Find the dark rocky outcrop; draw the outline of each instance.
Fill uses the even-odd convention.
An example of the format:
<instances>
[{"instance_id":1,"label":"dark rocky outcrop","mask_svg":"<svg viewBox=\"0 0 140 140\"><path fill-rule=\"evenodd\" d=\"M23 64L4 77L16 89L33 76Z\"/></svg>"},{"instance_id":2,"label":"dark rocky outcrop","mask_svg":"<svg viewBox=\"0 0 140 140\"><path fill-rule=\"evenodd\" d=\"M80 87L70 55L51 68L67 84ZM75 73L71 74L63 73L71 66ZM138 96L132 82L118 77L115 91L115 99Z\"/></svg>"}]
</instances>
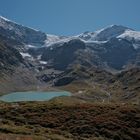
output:
<instances>
[{"instance_id":1,"label":"dark rocky outcrop","mask_svg":"<svg viewBox=\"0 0 140 140\"><path fill-rule=\"evenodd\" d=\"M5 69L10 69L15 66L18 66L22 63L24 63L24 61L18 50L16 49L12 46L4 41L1 37L0 35L0 70L5 70L3 69L7 70Z\"/></svg>"},{"instance_id":2,"label":"dark rocky outcrop","mask_svg":"<svg viewBox=\"0 0 140 140\"><path fill-rule=\"evenodd\" d=\"M77 40L72 40L66 43L65 43L62 45L53 46L53 48L46 48L43 53L41 59L45 61L48 61L49 64L52 65L53 68L61 70L65 70L70 64L74 63L75 59L76 61L78 56L76 53L77 51L81 49L83 50L85 49L85 45L82 41L75 39Z\"/></svg>"},{"instance_id":3,"label":"dark rocky outcrop","mask_svg":"<svg viewBox=\"0 0 140 140\"><path fill-rule=\"evenodd\" d=\"M54 82L54 86L64 86L69 84L75 79L72 77L62 77L64 78L56 79Z\"/></svg>"}]
</instances>

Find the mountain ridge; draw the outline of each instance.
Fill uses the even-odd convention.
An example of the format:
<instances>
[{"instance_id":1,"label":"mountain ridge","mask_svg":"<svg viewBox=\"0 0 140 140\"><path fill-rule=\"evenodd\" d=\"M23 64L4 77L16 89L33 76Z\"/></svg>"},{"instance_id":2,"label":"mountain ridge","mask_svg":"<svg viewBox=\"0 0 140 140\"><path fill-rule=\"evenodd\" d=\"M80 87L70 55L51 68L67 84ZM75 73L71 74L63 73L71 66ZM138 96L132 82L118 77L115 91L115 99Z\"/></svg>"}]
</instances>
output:
<instances>
[{"instance_id":1,"label":"mountain ridge","mask_svg":"<svg viewBox=\"0 0 140 140\"><path fill-rule=\"evenodd\" d=\"M107 67L118 69L123 69L124 66L128 63L132 63L133 59L138 59L137 65L138 64L139 66L139 62L140 40L140 32L134 31L134 30L127 27L125 27L121 25L111 25L100 30L93 32L86 32L76 36L67 37L65 36L59 36L47 34L37 30L32 29L16 23L3 17L0 17L0 35L8 39L14 40L21 43L23 45L18 46L15 45L16 49L18 49L23 58L29 58L30 60L41 61L48 61L50 60L45 60L43 55L44 53L46 54L48 50L53 50L48 53L50 53L57 49L56 48L56 47L63 48L63 50L67 49L68 48L64 46L66 46L72 42L78 42L78 41L85 44L85 49L82 49L86 52L90 51L90 53L93 57L93 58L97 59L98 58L103 60L99 60L101 64L104 68L107 63ZM111 58L118 60L111 55L112 54L116 55L117 51L119 56L121 57L122 52L126 57L123 58L124 63L122 63L119 67L114 65L116 63L111 60ZM127 50L131 51L126 54L125 54ZM100 61L104 61L105 60L104 64ZM32 54L32 52L36 52L35 54ZM77 44L73 44L74 47ZM37 53L38 50L41 53ZM130 54L133 57L129 57ZM108 61L112 61L110 65L110 62ZM119 53L118 50L119 50L121 51ZM110 54L110 58L109 60L109 56ZM75 53L74 51L73 54ZM82 53L78 54L79 55ZM70 57L73 55L69 56ZM133 56L135 55L136 57Z\"/></svg>"},{"instance_id":2,"label":"mountain ridge","mask_svg":"<svg viewBox=\"0 0 140 140\"><path fill-rule=\"evenodd\" d=\"M111 34L112 36L113 37L109 37L109 39L114 37L114 36L118 37L117 36L121 35L121 33L128 30L129 31L134 31L134 30L128 27L123 26L121 25L117 25L113 24L99 30L91 32L87 32L87 31L78 35L70 36L61 36L50 34L48 34L48 39L49 37L48 43L47 41L46 45L49 44L49 40L50 42L50 44L60 41L68 41L74 38L75 40L75 38L82 39L82 41L87 41L87 39L85 38L88 38L83 36L85 35L90 37L90 40L88 41L107 41L108 39L108 37L104 40L101 38L105 38L105 37L97 37L101 35L102 36L105 34L108 36L109 35L106 34ZM43 32L38 30L37 30L30 27L27 27L23 25L17 23L2 16L0 16L0 27L2 26L1 22L4 21L4 22L8 22L10 25L10 23L22 26L26 28L28 28L37 32ZM45 32L46 36L46 42L47 40L47 35ZM45 41L44 44L45 46ZM113 34L115 35L112 35Z\"/></svg>"}]
</instances>

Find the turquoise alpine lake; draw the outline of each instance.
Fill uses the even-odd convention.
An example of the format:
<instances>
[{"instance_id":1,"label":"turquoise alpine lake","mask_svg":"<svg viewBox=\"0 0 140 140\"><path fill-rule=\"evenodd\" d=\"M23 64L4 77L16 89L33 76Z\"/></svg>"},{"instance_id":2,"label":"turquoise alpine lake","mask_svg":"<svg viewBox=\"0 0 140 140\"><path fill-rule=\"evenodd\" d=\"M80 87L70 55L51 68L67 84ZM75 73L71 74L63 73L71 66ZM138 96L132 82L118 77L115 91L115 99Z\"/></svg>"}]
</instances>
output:
<instances>
[{"instance_id":1,"label":"turquoise alpine lake","mask_svg":"<svg viewBox=\"0 0 140 140\"><path fill-rule=\"evenodd\" d=\"M57 92L55 91L47 92L31 91L29 92L15 92L1 96L0 99L0 101L9 102L14 102L29 101L47 101L55 97L66 96L71 96L71 93L66 91L61 91Z\"/></svg>"}]
</instances>

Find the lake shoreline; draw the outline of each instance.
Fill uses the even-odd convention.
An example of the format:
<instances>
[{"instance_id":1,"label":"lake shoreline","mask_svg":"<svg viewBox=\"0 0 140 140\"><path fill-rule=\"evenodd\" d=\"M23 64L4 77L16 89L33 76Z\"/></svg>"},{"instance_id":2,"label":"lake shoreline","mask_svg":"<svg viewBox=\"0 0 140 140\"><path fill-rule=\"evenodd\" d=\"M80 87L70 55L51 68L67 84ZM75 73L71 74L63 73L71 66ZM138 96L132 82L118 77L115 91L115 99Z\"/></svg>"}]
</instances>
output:
<instances>
[{"instance_id":1,"label":"lake shoreline","mask_svg":"<svg viewBox=\"0 0 140 140\"><path fill-rule=\"evenodd\" d=\"M0 97L0 101L9 102L20 102L35 101L48 101L56 97L65 96L71 96L71 93L67 91L46 91L48 92L44 91L27 91L23 92L12 92L9 94L4 95Z\"/></svg>"}]
</instances>

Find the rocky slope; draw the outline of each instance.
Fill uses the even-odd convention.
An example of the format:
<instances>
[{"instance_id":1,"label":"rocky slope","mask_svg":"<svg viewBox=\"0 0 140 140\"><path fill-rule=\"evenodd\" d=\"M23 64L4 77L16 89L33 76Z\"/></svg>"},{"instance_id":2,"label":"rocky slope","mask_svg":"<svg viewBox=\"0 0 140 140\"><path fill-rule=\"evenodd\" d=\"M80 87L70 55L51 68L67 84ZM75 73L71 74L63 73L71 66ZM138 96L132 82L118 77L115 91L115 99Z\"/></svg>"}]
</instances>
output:
<instances>
[{"instance_id":1,"label":"rocky slope","mask_svg":"<svg viewBox=\"0 0 140 140\"><path fill-rule=\"evenodd\" d=\"M31 60L37 61L37 60L41 61L45 61L48 65L53 67L56 69L62 69L64 70L76 63L82 62L83 60L83 65L96 66L100 67L104 69L113 70L121 70L129 67L136 66L140 66L140 32L138 32L126 27L118 25L112 25L95 32L86 32L76 36L70 37L58 36L47 34L24 26L11 21L4 18L0 16L0 35L6 38L14 40L19 43L24 44L22 50L20 46L16 46L16 49L20 50L21 53L24 58L30 57Z\"/></svg>"},{"instance_id":2,"label":"rocky slope","mask_svg":"<svg viewBox=\"0 0 140 140\"><path fill-rule=\"evenodd\" d=\"M16 23L2 17L0 17L0 31L1 35L8 38L13 39L17 41L22 42L26 44L34 45L38 45L42 44L42 46L46 38L46 34L40 31L35 30Z\"/></svg>"},{"instance_id":3,"label":"rocky slope","mask_svg":"<svg viewBox=\"0 0 140 140\"><path fill-rule=\"evenodd\" d=\"M5 70L12 69L12 67L17 66L19 66L19 64L24 62L23 58L22 57L18 51L19 50L17 50L13 47L6 42L8 41L4 41L4 40L0 35L0 67L1 73L5 68Z\"/></svg>"},{"instance_id":4,"label":"rocky slope","mask_svg":"<svg viewBox=\"0 0 140 140\"><path fill-rule=\"evenodd\" d=\"M11 92L13 91L28 90L33 88L37 82L37 80L35 76L34 75L34 71L29 69L31 69L31 68L29 64L24 60L22 56L17 49L16 50L14 46L13 48L13 44L14 44L18 43L14 41L9 39L8 41L4 38L0 36L0 94L5 93Z\"/></svg>"}]
</instances>

